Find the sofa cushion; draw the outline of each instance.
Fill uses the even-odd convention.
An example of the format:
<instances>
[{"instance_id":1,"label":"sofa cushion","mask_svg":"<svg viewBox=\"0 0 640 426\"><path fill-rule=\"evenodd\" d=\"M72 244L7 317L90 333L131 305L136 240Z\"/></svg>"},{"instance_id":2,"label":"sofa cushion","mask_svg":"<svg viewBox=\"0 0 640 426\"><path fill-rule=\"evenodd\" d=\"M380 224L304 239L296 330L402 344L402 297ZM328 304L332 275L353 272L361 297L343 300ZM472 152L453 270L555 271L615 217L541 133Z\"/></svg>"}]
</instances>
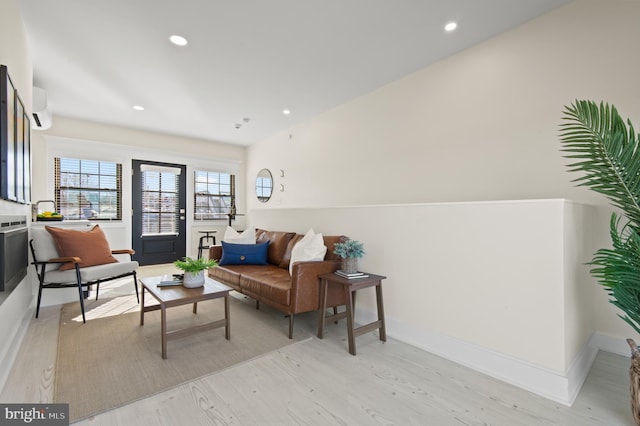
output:
<instances>
[{"instance_id":1,"label":"sofa cushion","mask_svg":"<svg viewBox=\"0 0 640 426\"><path fill-rule=\"evenodd\" d=\"M257 244L235 244L222 241L222 257L219 262L219 265L267 265L267 253L270 243L269 241Z\"/></svg>"},{"instance_id":2,"label":"sofa cushion","mask_svg":"<svg viewBox=\"0 0 640 426\"><path fill-rule=\"evenodd\" d=\"M240 287L240 277L242 270L247 267L244 265L228 265L224 266L218 266L214 268L210 268L208 274L211 278L215 280L219 280L224 283L237 289L241 288Z\"/></svg>"},{"instance_id":3,"label":"sofa cushion","mask_svg":"<svg viewBox=\"0 0 640 426\"><path fill-rule=\"evenodd\" d=\"M340 242L344 242L347 238L344 236L327 236L323 235L324 244L327 248L327 251L325 255L324 260L340 260L341 258L333 253L334 248L334 244ZM300 234L297 234L293 237L292 237L288 245L282 260L279 267L283 268L288 269L290 265L291 254L293 249L299 240L300 241L304 236Z\"/></svg>"},{"instance_id":4,"label":"sofa cushion","mask_svg":"<svg viewBox=\"0 0 640 426\"><path fill-rule=\"evenodd\" d=\"M272 265L265 266L249 266L243 267L240 278L240 287L242 292L258 299L265 299L286 306L290 305L291 279L288 270Z\"/></svg>"},{"instance_id":5,"label":"sofa cushion","mask_svg":"<svg viewBox=\"0 0 640 426\"><path fill-rule=\"evenodd\" d=\"M90 282L94 281L131 273L137 270L139 266L138 261L124 261L114 263L98 265L81 268L80 273L82 282ZM76 283L77 279L75 270L56 270L45 273L45 283Z\"/></svg>"},{"instance_id":6,"label":"sofa cushion","mask_svg":"<svg viewBox=\"0 0 640 426\"><path fill-rule=\"evenodd\" d=\"M77 257L82 260L79 264L81 268L85 267L112 263L116 263L117 259L113 257L106 237L99 225L95 225L90 231L83 231L46 226L45 228L53 238L59 257ZM64 263L59 268L60 271L74 269L75 265L71 263Z\"/></svg>"},{"instance_id":7,"label":"sofa cushion","mask_svg":"<svg viewBox=\"0 0 640 426\"><path fill-rule=\"evenodd\" d=\"M282 259L279 265L282 268L288 269L289 268L291 256L293 248L297 243L299 241L304 237L300 234L295 234L291 239L288 244Z\"/></svg>"},{"instance_id":8,"label":"sofa cushion","mask_svg":"<svg viewBox=\"0 0 640 426\"><path fill-rule=\"evenodd\" d=\"M256 233L254 228L250 227L241 233L239 233L234 229L232 227L228 226L222 239L222 241L227 242L239 244L252 244L256 243Z\"/></svg>"},{"instance_id":9,"label":"sofa cushion","mask_svg":"<svg viewBox=\"0 0 640 426\"><path fill-rule=\"evenodd\" d=\"M289 269L290 275L292 267L295 262L306 261L322 261L324 258L328 248L325 246L322 234L316 234L313 229L309 229L302 239L301 238L292 249L291 253Z\"/></svg>"},{"instance_id":10,"label":"sofa cushion","mask_svg":"<svg viewBox=\"0 0 640 426\"><path fill-rule=\"evenodd\" d=\"M295 233L291 232L267 231L261 230L257 230L257 236L256 243L261 243L269 240L269 247L267 255L267 260L271 265L280 266L285 252L291 238L295 236Z\"/></svg>"}]
</instances>

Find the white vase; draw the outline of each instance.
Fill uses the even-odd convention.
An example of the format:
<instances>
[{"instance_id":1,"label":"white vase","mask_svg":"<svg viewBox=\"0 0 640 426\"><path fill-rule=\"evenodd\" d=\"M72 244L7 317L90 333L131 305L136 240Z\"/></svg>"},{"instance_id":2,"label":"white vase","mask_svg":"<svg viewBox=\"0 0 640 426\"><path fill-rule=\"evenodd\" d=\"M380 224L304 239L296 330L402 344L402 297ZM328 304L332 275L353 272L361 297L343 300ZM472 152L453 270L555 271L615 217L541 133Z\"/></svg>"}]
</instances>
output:
<instances>
[{"instance_id":1,"label":"white vase","mask_svg":"<svg viewBox=\"0 0 640 426\"><path fill-rule=\"evenodd\" d=\"M183 282L183 286L187 288L195 288L203 286L205 281L204 270L196 272L184 272Z\"/></svg>"}]
</instances>

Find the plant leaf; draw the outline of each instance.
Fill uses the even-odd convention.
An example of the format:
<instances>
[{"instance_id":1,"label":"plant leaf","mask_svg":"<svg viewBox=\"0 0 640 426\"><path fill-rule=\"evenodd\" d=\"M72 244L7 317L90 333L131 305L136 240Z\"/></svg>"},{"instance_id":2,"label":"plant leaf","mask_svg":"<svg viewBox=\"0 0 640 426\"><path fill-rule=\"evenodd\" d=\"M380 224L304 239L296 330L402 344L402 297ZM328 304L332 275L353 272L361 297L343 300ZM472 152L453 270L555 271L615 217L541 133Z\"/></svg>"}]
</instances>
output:
<instances>
[{"instance_id":1,"label":"plant leaf","mask_svg":"<svg viewBox=\"0 0 640 426\"><path fill-rule=\"evenodd\" d=\"M563 146L562 151L566 153L565 158L581 160L567 165L571 172L582 172L582 175L574 180L578 186L585 186L606 196L612 204L623 211L633 229L640 232L640 202L638 198L640 191L640 153L638 147L640 136L636 134L630 121L622 119L614 106L602 103L598 104L592 101L577 100L570 106L565 108L561 130L560 139Z\"/></svg>"},{"instance_id":2,"label":"plant leaf","mask_svg":"<svg viewBox=\"0 0 640 426\"><path fill-rule=\"evenodd\" d=\"M618 315L640 334L640 235L627 223L618 231L620 218L613 212L610 223L610 231L613 249L601 249L597 251L591 263L592 267L591 273L608 292L611 303L623 311L625 315Z\"/></svg>"}]
</instances>

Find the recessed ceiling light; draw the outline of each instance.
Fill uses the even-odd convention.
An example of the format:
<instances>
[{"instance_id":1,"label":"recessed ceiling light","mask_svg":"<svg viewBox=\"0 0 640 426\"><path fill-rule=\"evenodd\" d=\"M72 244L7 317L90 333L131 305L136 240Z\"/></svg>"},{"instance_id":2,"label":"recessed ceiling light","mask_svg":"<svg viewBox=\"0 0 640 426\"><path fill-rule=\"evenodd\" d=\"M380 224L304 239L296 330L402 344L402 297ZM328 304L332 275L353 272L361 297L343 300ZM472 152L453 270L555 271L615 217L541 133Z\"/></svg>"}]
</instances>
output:
<instances>
[{"instance_id":1,"label":"recessed ceiling light","mask_svg":"<svg viewBox=\"0 0 640 426\"><path fill-rule=\"evenodd\" d=\"M145 108L142 106L138 105L134 105L132 108L137 111L143 111Z\"/></svg>"},{"instance_id":2,"label":"recessed ceiling light","mask_svg":"<svg viewBox=\"0 0 640 426\"><path fill-rule=\"evenodd\" d=\"M450 22L446 24L444 28L445 30L445 31L449 32L454 31L457 27L457 23L455 22Z\"/></svg>"},{"instance_id":3,"label":"recessed ceiling light","mask_svg":"<svg viewBox=\"0 0 640 426\"><path fill-rule=\"evenodd\" d=\"M285 115L287 115L291 114L291 111L289 109L285 109L281 112Z\"/></svg>"},{"instance_id":4,"label":"recessed ceiling light","mask_svg":"<svg viewBox=\"0 0 640 426\"><path fill-rule=\"evenodd\" d=\"M170 41L174 44L178 46L186 46L188 43L188 41L183 37L179 35L171 35L169 38Z\"/></svg>"}]
</instances>

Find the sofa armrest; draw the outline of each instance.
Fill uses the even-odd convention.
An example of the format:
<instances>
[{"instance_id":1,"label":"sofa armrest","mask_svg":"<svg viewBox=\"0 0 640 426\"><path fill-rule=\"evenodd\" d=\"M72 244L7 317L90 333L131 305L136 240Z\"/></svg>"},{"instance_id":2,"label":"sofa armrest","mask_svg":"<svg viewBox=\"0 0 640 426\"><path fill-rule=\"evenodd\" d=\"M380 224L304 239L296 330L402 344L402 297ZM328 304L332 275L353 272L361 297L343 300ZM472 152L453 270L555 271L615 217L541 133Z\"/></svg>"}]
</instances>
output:
<instances>
[{"instance_id":1,"label":"sofa armrest","mask_svg":"<svg viewBox=\"0 0 640 426\"><path fill-rule=\"evenodd\" d=\"M336 271L340 266L340 261L308 261L304 262L295 262L292 269L291 297L291 301L290 305L293 313L313 311L319 309L319 281L318 276L325 273L330 273Z\"/></svg>"},{"instance_id":2,"label":"sofa armrest","mask_svg":"<svg viewBox=\"0 0 640 426\"><path fill-rule=\"evenodd\" d=\"M218 261L220 261L220 260L222 256L222 246L220 245L213 245L209 247L209 259L214 259Z\"/></svg>"}]
</instances>

